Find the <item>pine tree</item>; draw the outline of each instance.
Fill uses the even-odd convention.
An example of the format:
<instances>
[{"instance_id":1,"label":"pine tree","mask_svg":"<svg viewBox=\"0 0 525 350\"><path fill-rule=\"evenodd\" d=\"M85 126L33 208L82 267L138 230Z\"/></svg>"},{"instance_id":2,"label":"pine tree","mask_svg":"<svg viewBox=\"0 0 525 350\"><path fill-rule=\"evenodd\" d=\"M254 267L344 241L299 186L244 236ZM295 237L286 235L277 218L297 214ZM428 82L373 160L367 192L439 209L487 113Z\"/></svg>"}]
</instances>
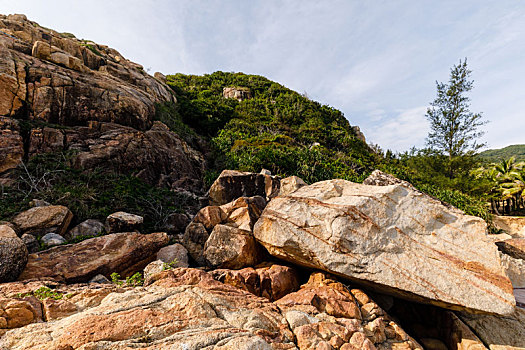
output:
<instances>
[{"instance_id":1,"label":"pine tree","mask_svg":"<svg viewBox=\"0 0 525 350\"><path fill-rule=\"evenodd\" d=\"M477 129L486 123L482 118L482 113L473 113L469 110L470 106L470 99L466 95L473 87L473 80L469 80L471 72L467 67L467 58L463 62L461 61L451 69L449 83L441 83L436 81L437 91L437 98L431 103L431 107L427 109L426 117L430 123L431 130L426 140L428 146L435 152L448 158L446 174L450 178L455 178L459 169L470 163L474 154L486 144L477 142L484 132Z\"/></svg>"}]
</instances>

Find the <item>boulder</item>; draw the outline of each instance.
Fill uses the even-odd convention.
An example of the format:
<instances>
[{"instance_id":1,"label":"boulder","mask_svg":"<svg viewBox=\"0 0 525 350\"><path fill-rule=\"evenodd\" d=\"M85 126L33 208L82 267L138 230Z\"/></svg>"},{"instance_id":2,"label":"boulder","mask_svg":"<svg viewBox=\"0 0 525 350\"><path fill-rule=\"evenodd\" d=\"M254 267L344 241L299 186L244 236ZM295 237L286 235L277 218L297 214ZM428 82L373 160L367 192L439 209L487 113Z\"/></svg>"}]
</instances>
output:
<instances>
[{"instance_id":1,"label":"boulder","mask_svg":"<svg viewBox=\"0 0 525 350\"><path fill-rule=\"evenodd\" d=\"M223 97L226 98L231 98L236 99L240 102L246 99L250 99L252 97L250 89L245 87L224 87L223 90Z\"/></svg>"},{"instance_id":2,"label":"boulder","mask_svg":"<svg viewBox=\"0 0 525 350\"><path fill-rule=\"evenodd\" d=\"M224 170L211 186L208 193L210 200L210 204L219 206L230 202L240 197L244 197L261 196L267 200L271 199L277 195L279 191L279 178L275 176L230 170Z\"/></svg>"},{"instance_id":3,"label":"boulder","mask_svg":"<svg viewBox=\"0 0 525 350\"><path fill-rule=\"evenodd\" d=\"M291 267L268 263L260 265L255 268L250 267L239 270L217 269L209 272L215 279L223 283L228 284L247 291L255 295L263 297L271 301L275 301L288 294L296 291L299 287L299 277L297 271Z\"/></svg>"},{"instance_id":4,"label":"boulder","mask_svg":"<svg viewBox=\"0 0 525 350\"><path fill-rule=\"evenodd\" d=\"M495 315L479 315L462 312L456 314L479 338L484 344L488 345L490 350L512 350L525 349L525 309L516 308L513 313L504 317L500 317Z\"/></svg>"},{"instance_id":5,"label":"boulder","mask_svg":"<svg viewBox=\"0 0 525 350\"><path fill-rule=\"evenodd\" d=\"M141 234L134 232L128 233L119 233L88 239L76 244L58 246L41 252L29 255L28 263L19 278L20 281L36 278L49 278L69 283L86 282L95 276L99 274L109 277L111 273L115 272L125 277L143 269L150 261L154 260L156 252L168 243L168 236L164 233Z\"/></svg>"},{"instance_id":6,"label":"boulder","mask_svg":"<svg viewBox=\"0 0 525 350\"><path fill-rule=\"evenodd\" d=\"M120 349L135 347L162 349L235 349L239 350L268 349L297 349L293 335L278 307L267 300L214 280L208 273L198 270L181 268L163 272L162 278L145 287L135 288L117 288L113 286L97 285L97 290L90 286L70 291L71 286L64 287L64 291L74 295L70 298L49 302L48 310L63 310L68 312L53 312L49 314L59 316L52 322L35 323L28 326L10 330L0 340L0 348L18 350L31 348L52 349L77 349L81 348ZM81 300L89 300L90 293L96 295L94 302L81 304Z\"/></svg>"},{"instance_id":7,"label":"boulder","mask_svg":"<svg viewBox=\"0 0 525 350\"><path fill-rule=\"evenodd\" d=\"M512 284L513 288L525 288L525 260L513 258L513 257L502 253L500 257L502 265L504 268L506 274L509 278Z\"/></svg>"},{"instance_id":8,"label":"boulder","mask_svg":"<svg viewBox=\"0 0 525 350\"><path fill-rule=\"evenodd\" d=\"M280 182L280 188L279 195L281 196L288 195L300 188L307 185L302 179L296 176L293 176L282 179Z\"/></svg>"},{"instance_id":9,"label":"boulder","mask_svg":"<svg viewBox=\"0 0 525 350\"><path fill-rule=\"evenodd\" d=\"M263 256L263 252L251 233L235 227L220 224L215 226L204 246L204 250L203 255L208 265L215 268L239 269L248 266L253 266L261 262Z\"/></svg>"},{"instance_id":10,"label":"boulder","mask_svg":"<svg viewBox=\"0 0 525 350\"><path fill-rule=\"evenodd\" d=\"M57 234L53 233L48 233L42 237L41 240L42 244L46 247L50 247L60 245L66 243L66 240L61 236Z\"/></svg>"},{"instance_id":11,"label":"boulder","mask_svg":"<svg viewBox=\"0 0 525 350\"><path fill-rule=\"evenodd\" d=\"M202 266L206 264L206 261L203 255L204 246L209 237L209 234L205 227L202 223L197 223L191 222L186 228L183 238L183 245L187 250L189 254L194 260L198 265Z\"/></svg>"},{"instance_id":12,"label":"boulder","mask_svg":"<svg viewBox=\"0 0 525 350\"><path fill-rule=\"evenodd\" d=\"M348 288L323 273L315 273L310 276L309 281L296 292L288 294L275 302L285 316L296 338L298 349L377 349L423 349L416 341L406 334L398 324L361 290Z\"/></svg>"},{"instance_id":13,"label":"boulder","mask_svg":"<svg viewBox=\"0 0 525 350\"><path fill-rule=\"evenodd\" d=\"M105 229L104 225L101 221L93 219L87 219L76 226L67 232L64 236L67 240L71 240L78 237L97 236L103 235L105 233Z\"/></svg>"},{"instance_id":14,"label":"boulder","mask_svg":"<svg viewBox=\"0 0 525 350\"><path fill-rule=\"evenodd\" d=\"M105 225L105 230L109 233L127 232L132 231L137 231L140 229L143 222L143 217L137 215L124 212L117 212L110 215L106 218Z\"/></svg>"},{"instance_id":15,"label":"boulder","mask_svg":"<svg viewBox=\"0 0 525 350\"><path fill-rule=\"evenodd\" d=\"M0 283L8 282L16 280L25 267L28 260L28 252L25 243L19 238L14 230L7 225L0 225Z\"/></svg>"},{"instance_id":16,"label":"boulder","mask_svg":"<svg viewBox=\"0 0 525 350\"><path fill-rule=\"evenodd\" d=\"M186 249L180 244L176 243L162 248L157 252L156 259L169 264L172 268L181 267L188 267L188 253Z\"/></svg>"},{"instance_id":17,"label":"boulder","mask_svg":"<svg viewBox=\"0 0 525 350\"><path fill-rule=\"evenodd\" d=\"M501 252L515 259L525 259L525 238L516 238L514 239L510 239L502 241L496 242L496 244Z\"/></svg>"},{"instance_id":18,"label":"boulder","mask_svg":"<svg viewBox=\"0 0 525 350\"><path fill-rule=\"evenodd\" d=\"M515 303L511 283L502 269L496 246L486 238L486 224L482 219L466 215L456 209L446 207L438 201L403 184L384 186L370 186L342 180L328 180L300 188L290 196L275 197L265 209L254 229L254 236L272 255L292 263L324 270L363 284L387 294L453 309L464 309L490 313L508 314L513 312Z\"/></svg>"},{"instance_id":19,"label":"boulder","mask_svg":"<svg viewBox=\"0 0 525 350\"><path fill-rule=\"evenodd\" d=\"M186 214L182 213L174 213L167 216L166 223L164 227L168 234L177 235L184 233L186 228L191 221Z\"/></svg>"},{"instance_id":20,"label":"boulder","mask_svg":"<svg viewBox=\"0 0 525 350\"><path fill-rule=\"evenodd\" d=\"M27 233L39 237L51 232L60 235L64 235L73 217L73 215L67 207L58 205L52 205L50 206L44 206L34 207L18 214L13 218L12 222L20 229L21 233Z\"/></svg>"},{"instance_id":21,"label":"boulder","mask_svg":"<svg viewBox=\"0 0 525 350\"><path fill-rule=\"evenodd\" d=\"M525 238L525 217L501 216L494 215L493 220L493 225L497 228L502 230L514 238Z\"/></svg>"},{"instance_id":22,"label":"boulder","mask_svg":"<svg viewBox=\"0 0 525 350\"><path fill-rule=\"evenodd\" d=\"M26 246L29 254L31 254L39 251L40 249L40 245L38 241L35 237L35 236L28 234L24 234L20 237Z\"/></svg>"}]
</instances>

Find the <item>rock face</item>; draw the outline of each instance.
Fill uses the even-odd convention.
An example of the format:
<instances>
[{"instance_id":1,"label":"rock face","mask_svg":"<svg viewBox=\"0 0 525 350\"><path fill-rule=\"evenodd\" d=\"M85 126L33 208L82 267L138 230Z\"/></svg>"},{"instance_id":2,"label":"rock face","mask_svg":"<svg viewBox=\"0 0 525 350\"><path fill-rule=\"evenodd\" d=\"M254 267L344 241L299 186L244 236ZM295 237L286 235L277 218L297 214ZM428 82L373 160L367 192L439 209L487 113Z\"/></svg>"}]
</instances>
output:
<instances>
[{"instance_id":1,"label":"rock face","mask_svg":"<svg viewBox=\"0 0 525 350\"><path fill-rule=\"evenodd\" d=\"M331 272L351 280L355 280L386 293L417 301L454 309L465 309L491 313L506 314L513 312L515 302L510 281L502 270L496 246L486 238L486 223L482 220L445 207L441 203L402 184L386 186L369 186L342 180L330 180L303 187L288 196L274 198L265 209L254 229L255 238L273 255L290 262Z\"/></svg>"},{"instance_id":2,"label":"rock face","mask_svg":"<svg viewBox=\"0 0 525 350\"><path fill-rule=\"evenodd\" d=\"M240 102L246 99L248 99L252 97L250 90L248 88L232 87L224 87L223 90L223 97L228 98L232 98L236 99Z\"/></svg>"},{"instance_id":3,"label":"rock face","mask_svg":"<svg viewBox=\"0 0 525 350\"><path fill-rule=\"evenodd\" d=\"M63 206L44 206L42 207L34 207L15 216L12 222L20 229L21 233L25 233L37 236L42 236L48 233L55 233L59 235L64 235L73 217L73 215L69 209Z\"/></svg>"},{"instance_id":4,"label":"rock face","mask_svg":"<svg viewBox=\"0 0 525 350\"><path fill-rule=\"evenodd\" d=\"M19 238L14 230L7 225L0 225L0 283L10 282L16 280L26 265L28 258L28 252L25 243Z\"/></svg>"},{"instance_id":5,"label":"rock face","mask_svg":"<svg viewBox=\"0 0 525 350\"><path fill-rule=\"evenodd\" d=\"M211 186L209 192L210 204L217 206L228 203L240 197L261 196L267 200L272 198L278 194L279 190L279 178L270 175L260 174L230 170L224 170Z\"/></svg>"},{"instance_id":6,"label":"rock face","mask_svg":"<svg viewBox=\"0 0 525 350\"><path fill-rule=\"evenodd\" d=\"M167 185L173 188L182 187L201 190L201 182L203 167L203 157L164 125L155 121L156 104L170 104L176 101L171 89L164 82L149 75L139 65L124 58L114 49L85 40L79 40L69 34L59 33L42 27L21 15L0 16L0 149L6 150L0 154L0 174L17 166L24 156L24 143L28 145L25 156L31 156L41 152L76 151L73 162L76 167L85 168L102 167L107 170L130 172L151 184ZM17 120L24 120L33 126L24 141L21 136ZM36 121L59 125L61 127L37 126Z\"/></svg>"},{"instance_id":7,"label":"rock face","mask_svg":"<svg viewBox=\"0 0 525 350\"><path fill-rule=\"evenodd\" d=\"M188 253L186 249L180 244L176 243L162 248L157 252L156 259L163 261L161 262L172 264L171 268L180 267L188 267Z\"/></svg>"},{"instance_id":8,"label":"rock face","mask_svg":"<svg viewBox=\"0 0 525 350\"><path fill-rule=\"evenodd\" d=\"M37 278L49 278L69 283L86 282L99 273L108 277L111 273L116 272L123 276L126 276L143 269L150 261L154 260L156 252L168 243L168 236L164 233L141 234L133 232L134 233L118 233L89 239L76 244L59 246L37 253L29 255L29 260L25 269L19 277L19 281Z\"/></svg>"}]
</instances>

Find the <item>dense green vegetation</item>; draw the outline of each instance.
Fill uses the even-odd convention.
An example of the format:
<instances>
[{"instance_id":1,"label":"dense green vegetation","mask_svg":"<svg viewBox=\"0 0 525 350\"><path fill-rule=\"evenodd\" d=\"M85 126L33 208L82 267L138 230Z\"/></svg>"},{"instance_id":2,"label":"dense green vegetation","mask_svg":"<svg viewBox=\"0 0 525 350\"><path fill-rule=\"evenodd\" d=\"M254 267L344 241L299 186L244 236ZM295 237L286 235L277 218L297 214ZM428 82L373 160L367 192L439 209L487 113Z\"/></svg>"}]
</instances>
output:
<instances>
[{"instance_id":1,"label":"dense green vegetation","mask_svg":"<svg viewBox=\"0 0 525 350\"><path fill-rule=\"evenodd\" d=\"M15 186L3 187L0 196L0 220L8 220L21 211L28 209L30 200L37 198L54 204L67 206L75 215L75 222L77 223L89 218L104 220L109 214L121 210L139 214L144 216L144 230L151 231L161 228L167 216L172 213L179 211L192 200L184 195L172 192L167 189L154 187L133 176L108 172L98 168L88 172L73 168L70 164L72 153L48 153L35 156L16 171L17 182Z\"/></svg>"},{"instance_id":2,"label":"dense green vegetation","mask_svg":"<svg viewBox=\"0 0 525 350\"><path fill-rule=\"evenodd\" d=\"M250 171L259 171L263 168L269 169L272 173L284 176L295 175L302 177L305 181L312 182L333 178L342 178L355 181L361 180L372 170L379 159L366 144L357 138L348 121L341 112L333 108L311 100L281 85L260 76L235 73L216 72L212 74L201 76L179 74L168 76L168 83L177 93L178 102L176 112L172 117L175 130L180 130L179 120L188 125L199 134L210 138L213 149L213 154L211 168L217 170L228 168ZM251 97L242 101L223 97L223 87L236 87L250 93Z\"/></svg>"},{"instance_id":3,"label":"dense green vegetation","mask_svg":"<svg viewBox=\"0 0 525 350\"><path fill-rule=\"evenodd\" d=\"M518 162L525 161L525 145L512 145L499 149L492 149L480 152L479 156L484 160L491 162L498 162L502 160L507 160L513 157Z\"/></svg>"}]
</instances>

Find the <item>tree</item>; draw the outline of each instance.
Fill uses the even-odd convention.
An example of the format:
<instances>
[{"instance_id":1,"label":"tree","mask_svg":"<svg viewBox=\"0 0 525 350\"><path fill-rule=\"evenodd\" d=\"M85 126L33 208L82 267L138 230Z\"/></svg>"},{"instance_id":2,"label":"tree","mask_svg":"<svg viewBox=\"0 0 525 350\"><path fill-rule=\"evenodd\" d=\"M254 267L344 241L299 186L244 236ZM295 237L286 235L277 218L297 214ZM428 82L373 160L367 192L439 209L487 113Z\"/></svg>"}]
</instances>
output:
<instances>
[{"instance_id":1,"label":"tree","mask_svg":"<svg viewBox=\"0 0 525 350\"><path fill-rule=\"evenodd\" d=\"M431 103L431 107L427 109L426 117L429 121L431 130L426 140L428 146L435 152L448 158L445 175L450 178L456 178L460 169L471 167L473 155L486 144L476 142L485 133L477 128L487 123L482 120L482 113L470 113L470 98L464 95L473 88L473 80L469 80L471 72L467 67L467 58L463 61L460 60L458 65L452 66L449 83L441 83L436 81L437 93L436 99Z\"/></svg>"}]
</instances>

